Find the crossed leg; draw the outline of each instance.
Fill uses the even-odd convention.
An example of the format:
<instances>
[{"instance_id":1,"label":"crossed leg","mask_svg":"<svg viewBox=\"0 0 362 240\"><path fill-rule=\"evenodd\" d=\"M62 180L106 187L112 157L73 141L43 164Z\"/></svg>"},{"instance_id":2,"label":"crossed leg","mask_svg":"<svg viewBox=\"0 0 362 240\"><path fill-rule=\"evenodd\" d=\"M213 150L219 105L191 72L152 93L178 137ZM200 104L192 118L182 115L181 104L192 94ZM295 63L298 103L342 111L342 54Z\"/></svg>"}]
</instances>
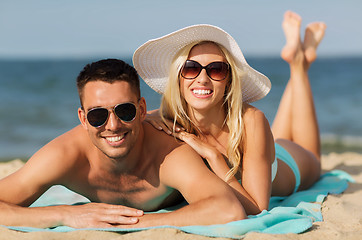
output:
<instances>
[{"instance_id":1,"label":"crossed leg","mask_svg":"<svg viewBox=\"0 0 362 240\"><path fill-rule=\"evenodd\" d=\"M282 25L286 38L286 44L281 53L282 58L289 63L290 69L290 78L284 92L275 118L272 126L272 130L275 140L289 151L295 160L299 168L301 176L301 185L300 189L306 188L313 184L319 177L320 173L320 139L319 130L312 92L308 75L308 70L311 64L316 58L316 51L318 46L324 35L326 27L324 23L318 22L312 23L307 26L305 32L304 42L302 43L300 39L300 35L301 17L295 13L287 11L284 16L284 20ZM278 193L283 193L283 187L279 187ZM287 191L290 192L290 186ZM283 170L283 165L280 169Z\"/></svg>"}]
</instances>

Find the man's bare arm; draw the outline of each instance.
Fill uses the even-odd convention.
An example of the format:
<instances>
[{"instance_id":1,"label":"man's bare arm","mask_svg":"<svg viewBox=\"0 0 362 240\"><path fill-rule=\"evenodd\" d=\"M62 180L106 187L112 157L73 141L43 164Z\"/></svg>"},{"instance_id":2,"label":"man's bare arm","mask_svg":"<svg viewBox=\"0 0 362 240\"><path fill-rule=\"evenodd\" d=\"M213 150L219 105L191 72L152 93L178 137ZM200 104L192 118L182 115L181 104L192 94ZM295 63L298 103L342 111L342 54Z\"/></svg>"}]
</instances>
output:
<instances>
[{"instance_id":1,"label":"man's bare arm","mask_svg":"<svg viewBox=\"0 0 362 240\"><path fill-rule=\"evenodd\" d=\"M0 180L0 225L25 226L38 227L42 228L47 227L52 227L60 225L65 225L77 228L88 227L110 227L114 224L133 224L138 221L137 217L142 216L143 212L138 210L122 206L118 206L106 204L94 203L78 206L56 206L50 207L26 208L51 186L57 184L63 184L72 180L70 177L78 174L78 170L76 166L83 165L76 162L79 157L74 149L80 148L74 140L82 134L82 128L78 127L52 141L36 153L21 169L7 177Z\"/></svg>"},{"instance_id":2,"label":"man's bare arm","mask_svg":"<svg viewBox=\"0 0 362 240\"><path fill-rule=\"evenodd\" d=\"M24 226L42 228L47 228L59 226L69 226L75 228L107 228L114 227L114 225L133 224L138 223L138 217L142 216L143 212L139 210L118 205L113 205L101 203L90 203L82 205L72 206L74 205L66 205L43 207L33 207L29 208L3 202L0 201L0 224L8 226Z\"/></svg>"},{"instance_id":3,"label":"man's bare arm","mask_svg":"<svg viewBox=\"0 0 362 240\"><path fill-rule=\"evenodd\" d=\"M183 226L188 225L200 225L221 224L237 220L246 219L245 211L229 186L208 169L198 154L187 145L183 145L171 153L162 165L160 174L161 182L180 191L190 205L169 213L151 214L145 214L137 224L128 227L145 227L161 225Z\"/></svg>"}]
</instances>

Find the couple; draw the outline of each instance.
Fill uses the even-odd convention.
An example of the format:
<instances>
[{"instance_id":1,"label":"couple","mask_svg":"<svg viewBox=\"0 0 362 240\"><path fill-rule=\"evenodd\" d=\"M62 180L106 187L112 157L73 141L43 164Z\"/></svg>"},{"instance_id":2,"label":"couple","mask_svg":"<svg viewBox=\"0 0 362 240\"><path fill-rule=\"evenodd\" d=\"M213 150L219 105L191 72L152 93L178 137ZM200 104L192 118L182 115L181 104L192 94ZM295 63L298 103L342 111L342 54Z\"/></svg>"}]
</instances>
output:
<instances>
[{"instance_id":1,"label":"couple","mask_svg":"<svg viewBox=\"0 0 362 240\"><path fill-rule=\"evenodd\" d=\"M306 29L304 41L300 41L300 29L301 19L296 13L288 12L284 16L283 27L287 42L281 57L290 64L291 75L271 130L262 112L248 104L265 96L270 91L270 82L266 77L248 66L237 44L231 36L219 28L208 25L192 26L148 42L137 49L134 55L134 64L141 77L155 90L163 94L161 109L147 117L146 101L140 95L139 82L137 72L123 61L111 59L103 60L87 65L76 79L81 105L77 113L82 124L50 142L30 158L23 168L0 181L0 225L50 227L65 225L77 228L90 227L144 227L160 225L173 225L177 226L218 224L242 219L268 208L270 195L288 195L295 191L309 188L320 176L320 152L319 133L308 76L308 68L315 59L316 49L324 34L325 27L324 23L311 23ZM26 208L51 186L58 183L88 198L92 203L75 206L54 206L34 208ZM144 211L151 211L176 205L184 198L189 204L175 211L164 213L144 214ZM181 141L160 131L170 132L168 125Z\"/></svg>"}]
</instances>

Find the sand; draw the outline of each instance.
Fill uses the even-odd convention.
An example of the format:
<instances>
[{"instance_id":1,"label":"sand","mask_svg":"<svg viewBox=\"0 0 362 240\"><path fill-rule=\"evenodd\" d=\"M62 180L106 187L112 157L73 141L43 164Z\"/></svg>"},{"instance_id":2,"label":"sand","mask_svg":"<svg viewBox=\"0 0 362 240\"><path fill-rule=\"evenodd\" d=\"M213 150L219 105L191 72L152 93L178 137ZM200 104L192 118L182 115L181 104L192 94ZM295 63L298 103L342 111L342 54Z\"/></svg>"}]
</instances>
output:
<instances>
[{"instance_id":1,"label":"sand","mask_svg":"<svg viewBox=\"0 0 362 240\"><path fill-rule=\"evenodd\" d=\"M334 169L339 169L348 172L356 181L356 183L350 183L349 187L343 194L337 195L328 195L322 206L323 222L314 223L312 228L304 233L298 234L278 234L274 235L270 234L253 233L249 233L243 238L247 240L270 239L318 239L322 240L345 239L362 239L362 155L355 153L344 153L340 154L332 153L322 157L322 166L324 172ZM167 239L186 240L190 239L197 240L226 239L224 238L212 238L184 233L178 230L172 229L155 229L144 231L124 234L108 232L94 231L78 231L65 233L43 232L26 233L14 231L0 226L0 239L5 239L9 240L16 239L48 239L46 240L55 239L76 239L78 240L83 239L92 240L90 239L115 240L120 239L124 240L133 239L153 239L162 240ZM4 163L0 163L0 179L24 165L19 159Z\"/></svg>"}]
</instances>

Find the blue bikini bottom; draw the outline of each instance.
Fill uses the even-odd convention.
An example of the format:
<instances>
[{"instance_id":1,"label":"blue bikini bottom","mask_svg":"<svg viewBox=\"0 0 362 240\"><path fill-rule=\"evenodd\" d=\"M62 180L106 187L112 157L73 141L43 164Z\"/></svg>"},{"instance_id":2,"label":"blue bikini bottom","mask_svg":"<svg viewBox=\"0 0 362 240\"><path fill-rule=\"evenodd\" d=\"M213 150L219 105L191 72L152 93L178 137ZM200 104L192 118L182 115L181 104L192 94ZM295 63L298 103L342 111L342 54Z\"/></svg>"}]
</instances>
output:
<instances>
[{"instance_id":1,"label":"blue bikini bottom","mask_svg":"<svg viewBox=\"0 0 362 240\"><path fill-rule=\"evenodd\" d=\"M300 185L301 178L299 169L295 161L291 155L280 145L276 143L275 144L275 150L276 158L281 160L287 164L293 172L295 176L296 184L293 193L297 191ZM276 175L277 166L278 165L273 163L272 168L272 175ZM277 161L273 161L276 163L277 163Z\"/></svg>"}]
</instances>

